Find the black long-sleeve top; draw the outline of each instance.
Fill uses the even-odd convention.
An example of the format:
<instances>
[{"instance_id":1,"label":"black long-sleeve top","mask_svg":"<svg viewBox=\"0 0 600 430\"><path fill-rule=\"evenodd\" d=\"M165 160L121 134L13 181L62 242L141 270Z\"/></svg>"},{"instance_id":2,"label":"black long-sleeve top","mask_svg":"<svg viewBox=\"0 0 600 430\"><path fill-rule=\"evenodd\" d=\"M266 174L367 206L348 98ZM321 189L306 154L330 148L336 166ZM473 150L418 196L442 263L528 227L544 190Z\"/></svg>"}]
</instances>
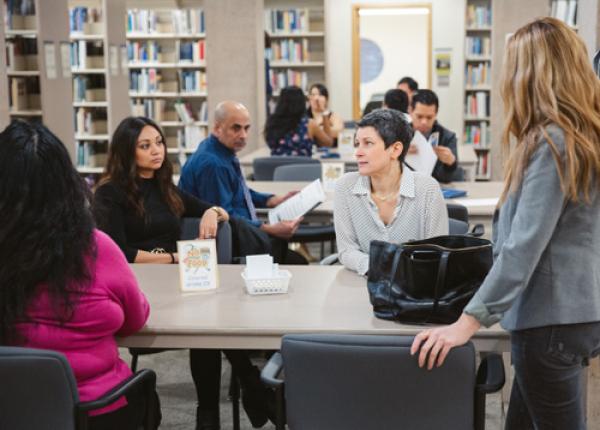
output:
<instances>
[{"instance_id":1,"label":"black long-sleeve top","mask_svg":"<svg viewBox=\"0 0 600 430\"><path fill-rule=\"evenodd\" d=\"M138 178L138 184L145 212L144 216L140 217L129 203L123 189L111 182L103 184L96 190L92 209L98 228L105 232L114 240L124 253L128 262L133 263L137 254L138 250L150 251L156 248L161 248L168 252L176 252L176 242L180 236L180 218L172 213L162 195L157 182L153 179L146 179ZM184 204L183 217L199 217L212 206L183 191L176 189Z\"/></svg>"}]
</instances>

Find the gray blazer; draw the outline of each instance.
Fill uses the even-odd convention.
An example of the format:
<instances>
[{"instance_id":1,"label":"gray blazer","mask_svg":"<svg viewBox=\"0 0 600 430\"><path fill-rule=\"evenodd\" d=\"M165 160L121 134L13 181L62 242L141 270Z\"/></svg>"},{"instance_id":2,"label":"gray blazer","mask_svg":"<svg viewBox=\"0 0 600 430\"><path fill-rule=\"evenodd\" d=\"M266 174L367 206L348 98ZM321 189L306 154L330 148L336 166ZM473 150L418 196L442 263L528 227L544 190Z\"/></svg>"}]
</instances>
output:
<instances>
[{"instance_id":1,"label":"gray blazer","mask_svg":"<svg viewBox=\"0 0 600 430\"><path fill-rule=\"evenodd\" d=\"M494 264L478 292L465 309L465 313L473 316L485 326L489 326L501 320L501 326L510 331L552 325L600 321L600 191L595 187L590 204L566 201L560 187L558 172L548 144L542 139L529 164L520 187L508 197L494 218ZM559 150L564 153L564 134L557 126L548 126L547 131Z\"/></svg>"}]
</instances>

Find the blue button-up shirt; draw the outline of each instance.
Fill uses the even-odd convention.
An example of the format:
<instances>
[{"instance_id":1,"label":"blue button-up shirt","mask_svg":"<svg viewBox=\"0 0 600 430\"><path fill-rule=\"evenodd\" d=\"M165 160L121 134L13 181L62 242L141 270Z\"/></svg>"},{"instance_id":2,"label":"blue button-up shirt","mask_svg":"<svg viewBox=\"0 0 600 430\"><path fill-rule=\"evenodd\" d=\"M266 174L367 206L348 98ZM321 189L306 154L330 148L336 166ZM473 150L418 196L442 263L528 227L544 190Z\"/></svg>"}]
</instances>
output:
<instances>
[{"instance_id":1,"label":"blue button-up shirt","mask_svg":"<svg viewBox=\"0 0 600 430\"><path fill-rule=\"evenodd\" d=\"M245 181L239 167L239 162L234 152L220 143L216 137L212 134L201 143L196 151L186 162L182 169L179 184L179 188L205 201L224 208L231 215L251 221L252 215L245 198L242 181ZM260 193L250 190L250 195L255 207L266 207L266 202L273 194ZM251 222L258 226L260 222Z\"/></svg>"}]
</instances>

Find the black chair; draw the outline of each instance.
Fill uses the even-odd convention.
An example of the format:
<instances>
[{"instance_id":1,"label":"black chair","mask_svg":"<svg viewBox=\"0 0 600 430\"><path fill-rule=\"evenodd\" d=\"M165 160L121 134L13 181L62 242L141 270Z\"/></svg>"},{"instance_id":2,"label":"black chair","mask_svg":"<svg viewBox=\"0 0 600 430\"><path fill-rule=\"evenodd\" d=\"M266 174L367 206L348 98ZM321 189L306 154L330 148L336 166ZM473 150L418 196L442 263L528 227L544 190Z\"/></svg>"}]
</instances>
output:
<instances>
[{"instance_id":1,"label":"black chair","mask_svg":"<svg viewBox=\"0 0 600 430\"><path fill-rule=\"evenodd\" d=\"M272 156L270 157L261 157L253 159L253 176L255 181L272 181L275 168L285 165L296 164L320 164L320 160L308 157L296 156Z\"/></svg>"},{"instance_id":2,"label":"black chair","mask_svg":"<svg viewBox=\"0 0 600 430\"><path fill-rule=\"evenodd\" d=\"M277 429L283 429L285 416L289 427L295 430L312 429L374 429L401 428L414 430L449 429L483 429L485 422L485 395L502 389L505 379L502 358L497 354L489 354L483 358L477 373L475 351L471 342L451 350L442 366L429 371L418 367L417 360L409 351L414 337L399 336L327 335L306 334L302 335L287 335L283 337L281 351L273 356L262 371L263 382L276 389L278 401ZM284 370L285 380L277 377Z\"/></svg>"},{"instance_id":3,"label":"black chair","mask_svg":"<svg viewBox=\"0 0 600 430\"><path fill-rule=\"evenodd\" d=\"M447 203L448 217L451 219L462 221L468 225L469 223L469 216L468 211L466 207L462 205L454 203ZM476 237L482 237L485 233L485 229L483 224L475 224L472 229L469 235Z\"/></svg>"},{"instance_id":4,"label":"black chair","mask_svg":"<svg viewBox=\"0 0 600 430\"><path fill-rule=\"evenodd\" d=\"M151 370L145 369L138 372L96 400L88 402L80 402L75 378L69 364L64 355L54 351L14 347L0 347L0 429L73 430L83 430L88 428L88 412L108 406L134 389L140 390L145 398L144 429L157 429L155 411L157 407L155 394L156 374Z\"/></svg>"}]
</instances>

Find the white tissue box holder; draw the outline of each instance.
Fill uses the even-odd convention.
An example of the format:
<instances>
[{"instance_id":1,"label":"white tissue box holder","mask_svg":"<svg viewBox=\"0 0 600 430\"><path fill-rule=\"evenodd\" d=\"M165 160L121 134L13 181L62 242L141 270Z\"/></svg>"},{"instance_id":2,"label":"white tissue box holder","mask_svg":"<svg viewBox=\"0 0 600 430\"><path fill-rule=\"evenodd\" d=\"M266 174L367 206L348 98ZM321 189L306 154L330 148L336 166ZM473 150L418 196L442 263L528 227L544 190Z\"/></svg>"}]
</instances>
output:
<instances>
[{"instance_id":1,"label":"white tissue box holder","mask_svg":"<svg viewBox=\"0 0 600 430\"><path fill-rule=\"evenodd\" d=\"M282 294L288 292L289 282L292 276L288 270L283 270L277 269L271 277L267 278L259 278L251 279L247 277L246 270L245 268L241 275L244 280L247 293L251 295Z\"/></svg>"}]
</instances>

